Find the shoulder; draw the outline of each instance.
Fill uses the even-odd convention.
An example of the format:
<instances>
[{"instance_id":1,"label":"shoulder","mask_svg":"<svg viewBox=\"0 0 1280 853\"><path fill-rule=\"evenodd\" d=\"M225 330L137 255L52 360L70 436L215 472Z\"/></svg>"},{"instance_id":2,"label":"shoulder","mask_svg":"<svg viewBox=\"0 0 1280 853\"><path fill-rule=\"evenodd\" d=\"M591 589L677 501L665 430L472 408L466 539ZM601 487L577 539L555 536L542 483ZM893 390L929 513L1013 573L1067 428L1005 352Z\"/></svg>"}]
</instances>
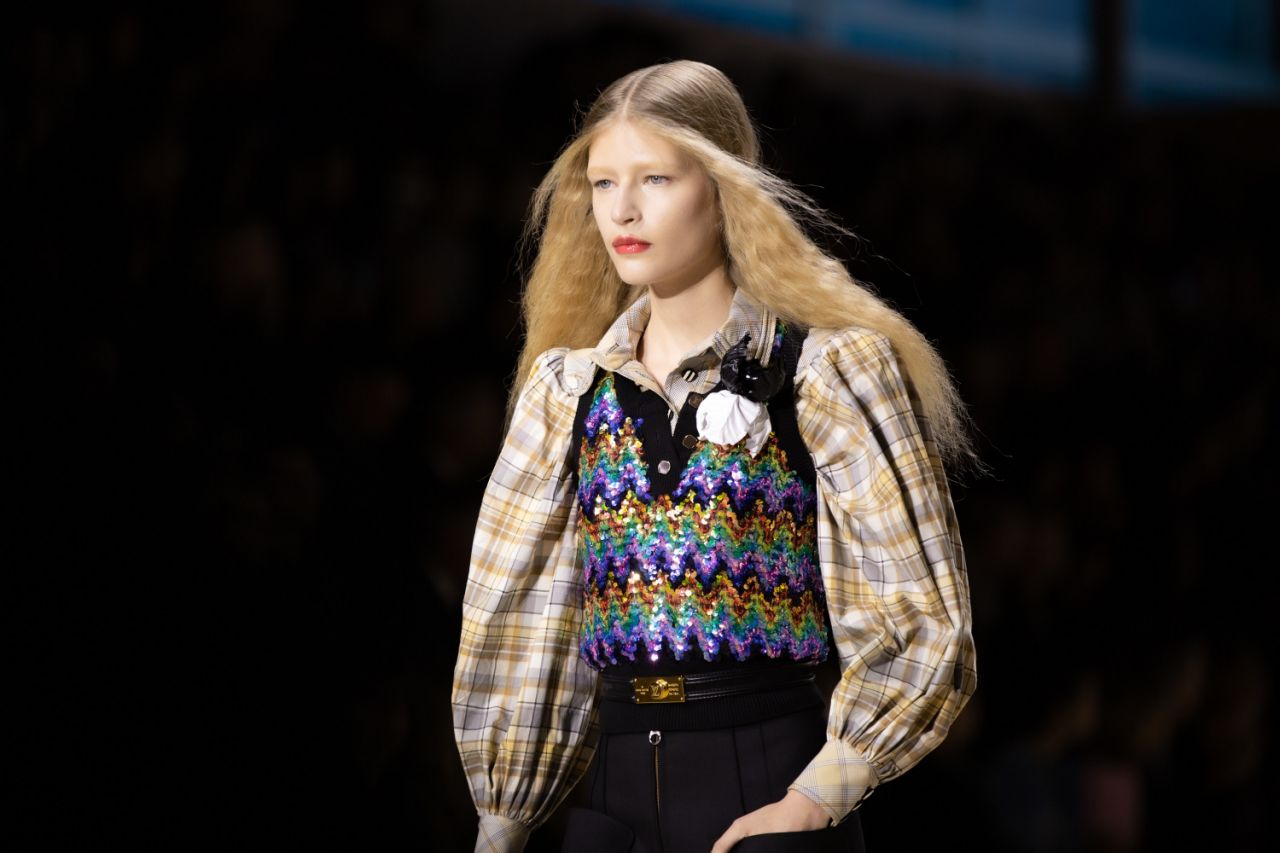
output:
<instances>
[{"instance_id":1,"label":"shoulder","mask_svg":"<svg viewBox=\"0 0 1280 853\"><path fill-rule=\"evenodd\" d=\"M589 386L595 370L595 363L590 359L591 348L571 349L565 345L545 350L536 357L528 374L523 381L524 392L537 391L567 400L580 396Z\"/></svg>"},{"instance_id":2,"label":"shoulder","mask_svg":"<svg viewBox=\"0 0 1280 853\"><path fill-rule=\"evenodd\" d=\"M897 357L891 341L886 334L865 326L850 325L838 328L827 328L815 327L810 329L797 363L797 382L801 382L803 377L816 373L821 374L833 370L838 372L895 363Z\"/></svg>"}]
</instances>

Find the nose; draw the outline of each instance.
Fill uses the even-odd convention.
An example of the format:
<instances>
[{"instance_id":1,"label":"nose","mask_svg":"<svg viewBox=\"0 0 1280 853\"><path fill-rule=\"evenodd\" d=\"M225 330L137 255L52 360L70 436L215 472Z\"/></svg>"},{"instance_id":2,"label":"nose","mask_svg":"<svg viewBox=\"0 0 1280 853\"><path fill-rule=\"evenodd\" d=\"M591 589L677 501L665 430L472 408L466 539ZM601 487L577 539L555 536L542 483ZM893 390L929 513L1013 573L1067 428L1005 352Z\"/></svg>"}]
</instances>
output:
<instances>
[{"instance_id":1,"label":"nose","mask_svg":"<svg viewBox=\"0 0 1280 853\"><path fill-rule=\"evenodd\" d=\"M619 186L617 191L614 195L614 203L611 210L612 222L620 225L634 222L639 218L640 212L634 196L634 191L629 185Z\"/></svg>"}]
</instances>

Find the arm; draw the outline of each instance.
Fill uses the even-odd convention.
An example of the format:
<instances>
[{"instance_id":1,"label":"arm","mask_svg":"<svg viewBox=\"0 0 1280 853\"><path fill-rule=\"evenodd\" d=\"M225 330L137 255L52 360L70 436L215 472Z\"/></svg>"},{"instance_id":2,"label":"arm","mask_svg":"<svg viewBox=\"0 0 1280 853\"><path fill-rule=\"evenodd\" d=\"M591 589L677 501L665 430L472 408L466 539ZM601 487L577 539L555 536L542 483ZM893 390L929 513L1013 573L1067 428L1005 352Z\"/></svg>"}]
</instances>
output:
<instances>
[{"instance_id":1,"label":"arm","mask_svg":"<svg viewBox=\"0 0 1280 853\"><path fill-rule=\"evenodd\" d=\"M452 691L455 738L481 821L476 851L520 851L532 830L545 821L574 786L591 760L596 743L595 674L578 659L578 630L581 617L580 581L576 566L573 481L565 463L577 399L560 385L565 349L558 347L540 356L521 392L510 427L485 492L477 522L463 604L462 629Z\"/></svg>"},{"instance_id":2,"label":"arm","mask_svg":"<svg viewBox=\"0 0 1280 853\"><path fill-rule=\"evenodd\" d=\"M885 336L853 327L834 334L798 376L797 420L818 472L819 552L832 628L844 672L831 697L827 744L789 787L817 803L834 823L842 820L878 785L906 771L944 739L951 725L976 688L976 663L966 567L956 518L944 470L927 421Z\"/></svg>"}]
</instances>

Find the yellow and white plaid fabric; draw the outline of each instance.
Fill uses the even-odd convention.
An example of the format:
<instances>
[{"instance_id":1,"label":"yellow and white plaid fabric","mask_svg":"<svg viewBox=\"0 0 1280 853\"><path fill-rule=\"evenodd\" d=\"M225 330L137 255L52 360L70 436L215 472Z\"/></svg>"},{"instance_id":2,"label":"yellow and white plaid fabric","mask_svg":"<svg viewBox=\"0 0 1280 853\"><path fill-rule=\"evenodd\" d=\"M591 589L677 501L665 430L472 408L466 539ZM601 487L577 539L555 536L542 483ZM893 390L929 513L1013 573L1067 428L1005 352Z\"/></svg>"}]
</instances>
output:
<instances>
[{"instance_id":1,"label":"yellow and white plaid fabric","mask_svg":"<svg viewBox=\"0 0 1280 853\"><path fill-rule=\"evenodd\" d=\"M815 799L835 822L847 816L874 786L904 772L939 743L977 686L966 567L952 499L930 427L886 337L854 326L841 330L812 329L802 352L796 382L797 421L817 471L819 554L833 633L843 674L831 698L827 744L790 786ZM725 325L658 386L634 357L634 346L649 316L646 296L631 306L593 349L573 351L561 346L541 354L521 389L513 419L483 497L474 537L452 693L456 742L481 820L476 850L519 851L531 831L551 815L588 767L598 738L595 672L579 659L577 640L582 608L575 538L574 481L566 463L578 394L585 392L592 365L619 371L663 395L677 412L686 393L709 390L718 380L718 360L746 329L752 329L754 356L761 359L773 339L774 315L739 291ZM683 374L699 365L692 380Z\"/></svg>"}]
</instances>

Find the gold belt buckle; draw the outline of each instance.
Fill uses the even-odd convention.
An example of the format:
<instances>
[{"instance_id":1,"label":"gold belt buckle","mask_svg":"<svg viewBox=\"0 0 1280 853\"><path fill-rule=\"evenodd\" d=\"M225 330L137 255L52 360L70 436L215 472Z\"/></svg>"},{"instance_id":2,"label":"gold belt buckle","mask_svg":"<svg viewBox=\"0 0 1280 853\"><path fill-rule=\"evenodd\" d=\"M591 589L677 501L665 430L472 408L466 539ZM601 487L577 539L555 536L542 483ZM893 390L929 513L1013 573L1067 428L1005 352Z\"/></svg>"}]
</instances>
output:
<instances>
[{"instance_id":1,"label":"gold belt buckle","mask_svg":"<svg viewBox=\"0 0 1280 853\"><path fill-rule=\"evenodd\" d=\"M632 679L634 701L639 704L686 702L683 676L675 676L671 678L661 677L636 677Z\"/></svg>"}]
</instances>

